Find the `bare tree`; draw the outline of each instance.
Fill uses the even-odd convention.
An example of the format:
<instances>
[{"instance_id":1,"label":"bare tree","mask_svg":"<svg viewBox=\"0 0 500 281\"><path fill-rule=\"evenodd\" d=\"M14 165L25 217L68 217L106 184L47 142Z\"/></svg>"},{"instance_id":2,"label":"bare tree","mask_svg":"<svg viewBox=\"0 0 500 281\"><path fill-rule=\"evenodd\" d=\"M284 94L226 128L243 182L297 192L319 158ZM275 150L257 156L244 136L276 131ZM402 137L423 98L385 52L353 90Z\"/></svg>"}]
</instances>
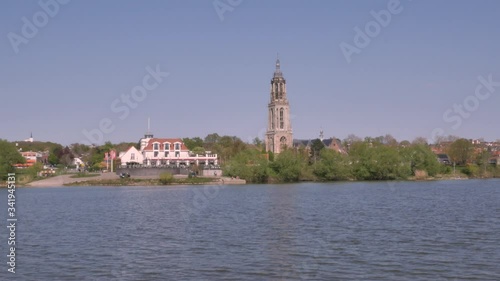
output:
<instances>
[{"instance_id":1,"label":"bare tree","mask_svg":"<svg viewBox=\"0 0 500 281\"><path fill-rule=\"evenodd\" d=\"M422 137L419 137L415 138L412 142L412 144L417 145L427 145L428 143L426 138Z\"/></svg>"},{"instance_id":2,"label":"bare tree","mask_svg":"<svg viewBox=\"0 0 500 281\"><path fill-rule=\"evenodd\" d=\"M398 145L398 141L391 135L390 134L386 134L383 138L383 144L391 146L396 146Z\"/></svg>"},{"instance_id":3,"label":"bare tree","mask_svg":"<svg viewBox=\"0 0 500 281\"><path fill-rule=\"evenodd\" d=\"M349 134L344 140L344 142L349 143L361 142L362 140L362 138L354 134Z\"/></svg>"}]
</instances>

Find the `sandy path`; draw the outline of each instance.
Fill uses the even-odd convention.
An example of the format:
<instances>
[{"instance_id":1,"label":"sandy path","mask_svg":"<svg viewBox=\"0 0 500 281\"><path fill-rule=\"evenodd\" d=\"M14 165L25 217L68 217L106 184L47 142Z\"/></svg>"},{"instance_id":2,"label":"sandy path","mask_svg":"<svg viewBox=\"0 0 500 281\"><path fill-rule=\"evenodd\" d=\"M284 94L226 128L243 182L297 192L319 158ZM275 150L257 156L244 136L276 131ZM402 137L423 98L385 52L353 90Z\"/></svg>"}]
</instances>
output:
<instances>
[{"instance_id":1,"label":"sandy path","mask_svg":"<svg viewBox=\"0 0 500 281\"><path fill-rule=\"evenodd\" d=\"M99 176L83 178L71 178L72 174L64 175L57 176L32 182L26 185L32 187L54 187L63 186L64 184L68 184L81 181L93 180L110 179L116 179L120 177L113 173L101 173Z\"/></svg>"}]
</instances>

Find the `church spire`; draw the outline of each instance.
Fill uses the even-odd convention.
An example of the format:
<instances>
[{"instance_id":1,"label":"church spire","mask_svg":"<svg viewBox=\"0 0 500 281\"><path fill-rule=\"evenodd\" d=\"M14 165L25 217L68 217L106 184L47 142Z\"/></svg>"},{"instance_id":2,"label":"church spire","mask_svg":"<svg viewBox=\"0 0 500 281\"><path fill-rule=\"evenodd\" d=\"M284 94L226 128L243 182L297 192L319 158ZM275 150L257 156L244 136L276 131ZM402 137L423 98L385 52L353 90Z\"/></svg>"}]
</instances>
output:
<instances>
[{"instance_id":1,"label":"church spire","mask_svg":"<svg viewBox=\"0 0 500 281\"><path fill-rule=\"evenodd\" d=\"M270 101L268 105L268 129L267 129L265 142L266 146L266 150L275 153L281 153L284 149L293 147L293 137L290 119L290 109L286 89L286 81L282 74L280 67L279 55L276 60L276 66L273 78L271 79L270 92Z\"/></svg>"},{"instance_id":2,"label":"church spire","mask_svg":"<svg viewBox=\"0 0 500 281\"><path fill-rule=\"evenodd\" d=\"M277 54L276 64L276 68L274 73L274 77L282 77L282 73L280 69L280 65L279 54Z\"/></svg>"}]
</instances>

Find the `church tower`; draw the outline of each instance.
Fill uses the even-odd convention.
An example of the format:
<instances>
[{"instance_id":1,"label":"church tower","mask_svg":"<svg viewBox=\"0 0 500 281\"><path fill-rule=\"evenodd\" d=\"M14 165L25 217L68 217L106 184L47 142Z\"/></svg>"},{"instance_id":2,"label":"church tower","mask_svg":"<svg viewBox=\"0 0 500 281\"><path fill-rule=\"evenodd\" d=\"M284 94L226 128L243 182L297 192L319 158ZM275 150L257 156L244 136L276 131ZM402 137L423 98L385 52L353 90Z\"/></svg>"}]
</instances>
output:
<instances>
[{"instance_id":1,"label":"church tower","mask_svg":"<svg viewBox=\"0 0 500 281\"><path fill-rule=\"evenodd\" d=\"M266 150L275 153L279 153L286 148L291 148L293 144L293 140L292 129L290 119L289 103L287 98L286 85L286 81L284 78L280 69L280 61L278 57L276 64L276 69L273 77L271 81L270 98L270 102L268 105L268 127L265 140Z\"/></svg>"}]
</instances>

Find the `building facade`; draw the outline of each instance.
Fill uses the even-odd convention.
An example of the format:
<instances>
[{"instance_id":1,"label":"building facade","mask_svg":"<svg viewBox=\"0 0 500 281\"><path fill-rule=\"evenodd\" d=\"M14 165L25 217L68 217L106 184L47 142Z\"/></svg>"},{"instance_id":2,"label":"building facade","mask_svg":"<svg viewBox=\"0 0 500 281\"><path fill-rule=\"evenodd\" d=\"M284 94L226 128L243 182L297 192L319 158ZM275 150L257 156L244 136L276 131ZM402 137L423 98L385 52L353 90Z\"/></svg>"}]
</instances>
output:
<instances>
[{"instance_id":1,"label":"building facade","mask_svg":"<svg viewBox=\"0 0 500 281\"><path fill-rule=\"evenodd\" d=\"M124 167L132 165L139 165L148 167L169 166L178 166L203 165L207 166L212 165L218 165L217 154L206 153L202 155L194 154L188 149L180 138L154 138L152 134L148 133L140 141L140 148L138 151L135 147L131 147L125 152L120 154L121 166Z\"/></svg>"},{"instance_id":2,"label":"building facade","mask_svg":"<svg viewBox=\"0 0 500 281\"><path fill-rule=\"evenodd\" d=\"M283 76L280 67L280 60L277 58L276 67L272 80L271 78L270 97L270 101L268 105L268 123L265 141L266 150L277 154L287 148L291 148L293 144L293 136L290 118L290 109L289 102L287 98L286 81Z\"/></svg>"}]
</instances>

